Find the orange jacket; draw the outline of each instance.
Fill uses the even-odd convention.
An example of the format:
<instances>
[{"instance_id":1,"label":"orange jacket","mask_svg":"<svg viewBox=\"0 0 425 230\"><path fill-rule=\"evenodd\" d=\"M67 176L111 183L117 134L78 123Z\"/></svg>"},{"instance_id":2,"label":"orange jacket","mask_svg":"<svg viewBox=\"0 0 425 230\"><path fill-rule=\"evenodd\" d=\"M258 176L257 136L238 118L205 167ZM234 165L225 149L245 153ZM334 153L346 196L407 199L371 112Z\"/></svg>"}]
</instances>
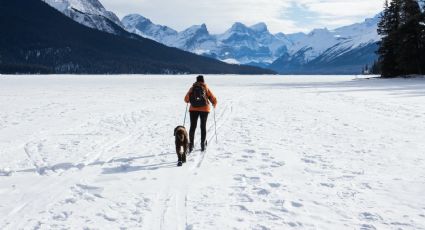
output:
<instances>
[{"instance_id":1,"label":"orange jacket","mask_svg":"<svg viewBox=\"0 0 425 230\"><path fill-rule=\"evenodd\" d=\"M205 83L198 82L200 83L194 83L196 84L200 84L205 88L207 95L208 100L206 106L199 107L195 107L191 106L190 107L189 111L191 112L195 111L204 112L210 112L210 102L212 103L214 107L217 105L217 99ZM191 87L186 95L184 99L185 102L188 103L190 102L190 95L192 92L193 87Z\"/></svg>"}]
</instances>

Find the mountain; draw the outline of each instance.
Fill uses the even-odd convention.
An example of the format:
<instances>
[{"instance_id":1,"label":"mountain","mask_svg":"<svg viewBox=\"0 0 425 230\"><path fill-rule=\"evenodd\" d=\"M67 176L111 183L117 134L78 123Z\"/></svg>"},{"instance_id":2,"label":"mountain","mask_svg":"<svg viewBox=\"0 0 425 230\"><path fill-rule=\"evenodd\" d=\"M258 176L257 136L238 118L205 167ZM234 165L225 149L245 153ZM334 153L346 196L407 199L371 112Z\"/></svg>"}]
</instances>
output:
<instances>
[{"instance_id":1,"label":"mountain","mask_svg":"<svg viewBox=\"0 0 425 230\"><path fill-rule=\"evenodd\" d=\"M360 74L365 65L370 64L377 60L377 56L375 53L378 48L377 43L370 43L351 49L342 50L337 45L326 50L316 58L306 61L306 53L310 53L311 48L302 49L292 55L286 54L267 67L282 74Z\"/></svg>"},{"instance_id":2,"label":"mountain","mask_svg":"<svg viewBox=\"0 0 425 230\"><path fill-rule=\"evenodd\" d=\"M248 64L246 63L255 64L269 64L286 52L289 41L283 38L272 35L265 24L261 23L248 27L241 23L235 23L231 28L224 33L216 36L221 45L218 48L217 52L220 58L224 60L235 60L239 63Z\"/></svg>"},{"instance_id":3,"label":"mountain","mask_svg":"<svg viewBox=\"0 0 425 230\"><path fill-rule=\"evenodd\" d=\"M268 30L266 24L260 23L249 27L241 23L236 23L228 30L225 33L217 35L210 34L205 24L193 26L183 31L178 32L166 26L158 25L140 15L132 14L122 18L122 23L127 31L138 34L144 37L152 39L168 46L174 47L198 54L210 57L230 63L250 64L264 66L270 64L284 53L286 52L286 46L291 42L284 36L274 36Z\"/></svg>"},{"instance_id":4,"label":"mountain","mask_svg":"<svg viewBox=\"0 0 425 230\"><path fill-rule=\"evenodd\" d=\"M120 30L123 26L121 22L117 16L113 13L106 10L102 4L97 0L41 0L43 1L77 22L89 27L103 31L115 34L119 34L123 31Z\"/></svg>"},{"instance_id":5,"label":"mountain","mask_svg":"<svg viewBox=\"0 0 425 230\"><path fill-rule=\"evenodd\" d=\"M379 19L379 15L365 21L333 30L324 29L316 29L307 34L303 33L286 34L280 33L274 34L270 33L265 23L259 23L250 27L238 22L233 24L231 28L222 34L213 35L208 32L206 25L194 26L182 32L178 32L168 27L155 24L151 21L139 15L130 15L123 18L122 22L127 30L167 45L198 54L210 57L230 63L238 63L269 68L281 73L295 73L299 74L306 73L345 73L349 74L360 73L364 65L373 63L377 58L375 52L377 48L376 43L380 39L377 33L377 26ZM352 60L352 63L346 63L343 59ZM133 18L130 24L128 18ZM146 26L136 26L142 24Z\"/></svg>"},{"instance_id":6,"label":"mountain","mask_svg":"<svg viewBox=\"0 0 425 230\"><path fill-rule=\"evenodd\" d=\"M131 32L150 39L157 41L166 45L170 45L173 41L175 36L177 36L178 32L166 26L157 25L153 23L148 19L140 15L136 14L126 15L122 20L122 24L127 31Z\"/></svg>"},{"instance_id":7,"label":"mountain","mask_svg":"<svg viewBox=\"0 0 425 230\"><path fill-rule=\"evenodd\" d=\"M120 36L90 28L80 24L67 17L40 0L14 0L12 1L0 1L0 27L2 31L0 38L0 73L88 73L92 74L119 73L127 74L132 73L196 73L259 74L272 74L272 71L248 66L232 65L165 46L156 42L127 32L117 27L117 31L125 36Z\"/></svg>"},{"instance_id":8,"label":"mountain","mask_svg":"<svg viewBox=\"0 0 425 230\"><path fill-rule=\"evenodd\" d=\"M205 24L200 25L196 25L189 28L179 33L173 42L173 46L177 47L181 49L195 53L200 54L208 53L209 49L216 47L216 42L215 37L211 36Z\"/></svg>"},{"instance_id":9,"label":"mountain","mask_svg":"<svg viewBox=\"0 0 425 230\"><path fill-rule=\"evenodd\" d=\"M282 74L354 74L361 73L362 68L367 64L371 64L378 58L376 53L377 49L377 43L380 39L377 33L377 26L380 15L377 15L373 18L367 19L363 22L343 27L330 31L327 29L317 29L307 34L299 33L286 36L291 40L293 44L289 49L288 54L283 55L268 67Z\"/></svg>"}]
</instances>

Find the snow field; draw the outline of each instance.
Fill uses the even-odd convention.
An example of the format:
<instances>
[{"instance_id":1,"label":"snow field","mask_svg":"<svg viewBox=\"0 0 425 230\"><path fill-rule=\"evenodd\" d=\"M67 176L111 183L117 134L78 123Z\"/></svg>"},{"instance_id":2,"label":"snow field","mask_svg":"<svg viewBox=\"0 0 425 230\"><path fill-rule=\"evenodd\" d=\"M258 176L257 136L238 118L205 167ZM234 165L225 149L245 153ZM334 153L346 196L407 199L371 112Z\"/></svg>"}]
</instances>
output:
<instances>
[{"instance_id":1,"label":"snow field","mask_svg":"<svg viewBox=\"0 0 425 230\"><path fill-rule=\"evenodd\" d=\"M173 132L174 127L183 123L185 105L182 99L196 76L20 76L16 77L0 76L0 210L0 229L9 229L265 229L425 229L425 203L422 198L425 191L425 142L425 83L424 79L367 80L349 76L206 76L207 82L220 101L216 111L218 139L216 144L214 133L214 112L210 113L208 124L208 150L204 153L199 151L199 140L195 144L195 150L184 167L177 168Z\"/></svg>"}]
</instances>

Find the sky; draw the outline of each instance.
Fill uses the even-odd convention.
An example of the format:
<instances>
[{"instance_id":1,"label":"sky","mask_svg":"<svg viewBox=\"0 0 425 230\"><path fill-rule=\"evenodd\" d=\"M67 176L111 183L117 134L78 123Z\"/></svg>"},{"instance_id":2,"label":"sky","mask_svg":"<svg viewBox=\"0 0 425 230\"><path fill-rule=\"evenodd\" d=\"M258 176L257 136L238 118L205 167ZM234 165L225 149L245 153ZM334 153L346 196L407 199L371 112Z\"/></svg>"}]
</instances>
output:
<instances>
[{"instance_id":1,"label":"sky","mask_svg":"<svg viewBox=\"0 0 425 230\"><path fill-rule=\"evenodd\" d=\"M324 28L333 29L338 27L352 24L374 16L382 10L384 0L100 0L105 7L116 14L121 18L126 15L132 13L138 13L150 19L155 23L168 26L179 31L183 30L193 25L206 24L210 33L222 33L231 27L233 23L240 22L249 26L261 22L265 22L272 33L284 32L282 33L308 32L315 28Z\"/></svg>"}]
</instances>

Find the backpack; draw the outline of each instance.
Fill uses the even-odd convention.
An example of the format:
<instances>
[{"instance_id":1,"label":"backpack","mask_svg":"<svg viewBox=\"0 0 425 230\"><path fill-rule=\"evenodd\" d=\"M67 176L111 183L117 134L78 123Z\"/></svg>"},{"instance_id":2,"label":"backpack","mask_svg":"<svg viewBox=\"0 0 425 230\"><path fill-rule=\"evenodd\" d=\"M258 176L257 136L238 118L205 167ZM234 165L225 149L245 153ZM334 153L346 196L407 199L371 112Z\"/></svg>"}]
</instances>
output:
<instances>
[{"instance_id":1,"label":"backpack","mask_svg":"<svg viewBox=\"0 0 425 230\"><path fill-rule=\"evenodd\" d=\"M193 107L199 107L206 106L208 102L207 99L206 91L205 87L199 84L195 84L192 88L192 91L190 95L190 102Z\"/></svg>"}]
</instances>

